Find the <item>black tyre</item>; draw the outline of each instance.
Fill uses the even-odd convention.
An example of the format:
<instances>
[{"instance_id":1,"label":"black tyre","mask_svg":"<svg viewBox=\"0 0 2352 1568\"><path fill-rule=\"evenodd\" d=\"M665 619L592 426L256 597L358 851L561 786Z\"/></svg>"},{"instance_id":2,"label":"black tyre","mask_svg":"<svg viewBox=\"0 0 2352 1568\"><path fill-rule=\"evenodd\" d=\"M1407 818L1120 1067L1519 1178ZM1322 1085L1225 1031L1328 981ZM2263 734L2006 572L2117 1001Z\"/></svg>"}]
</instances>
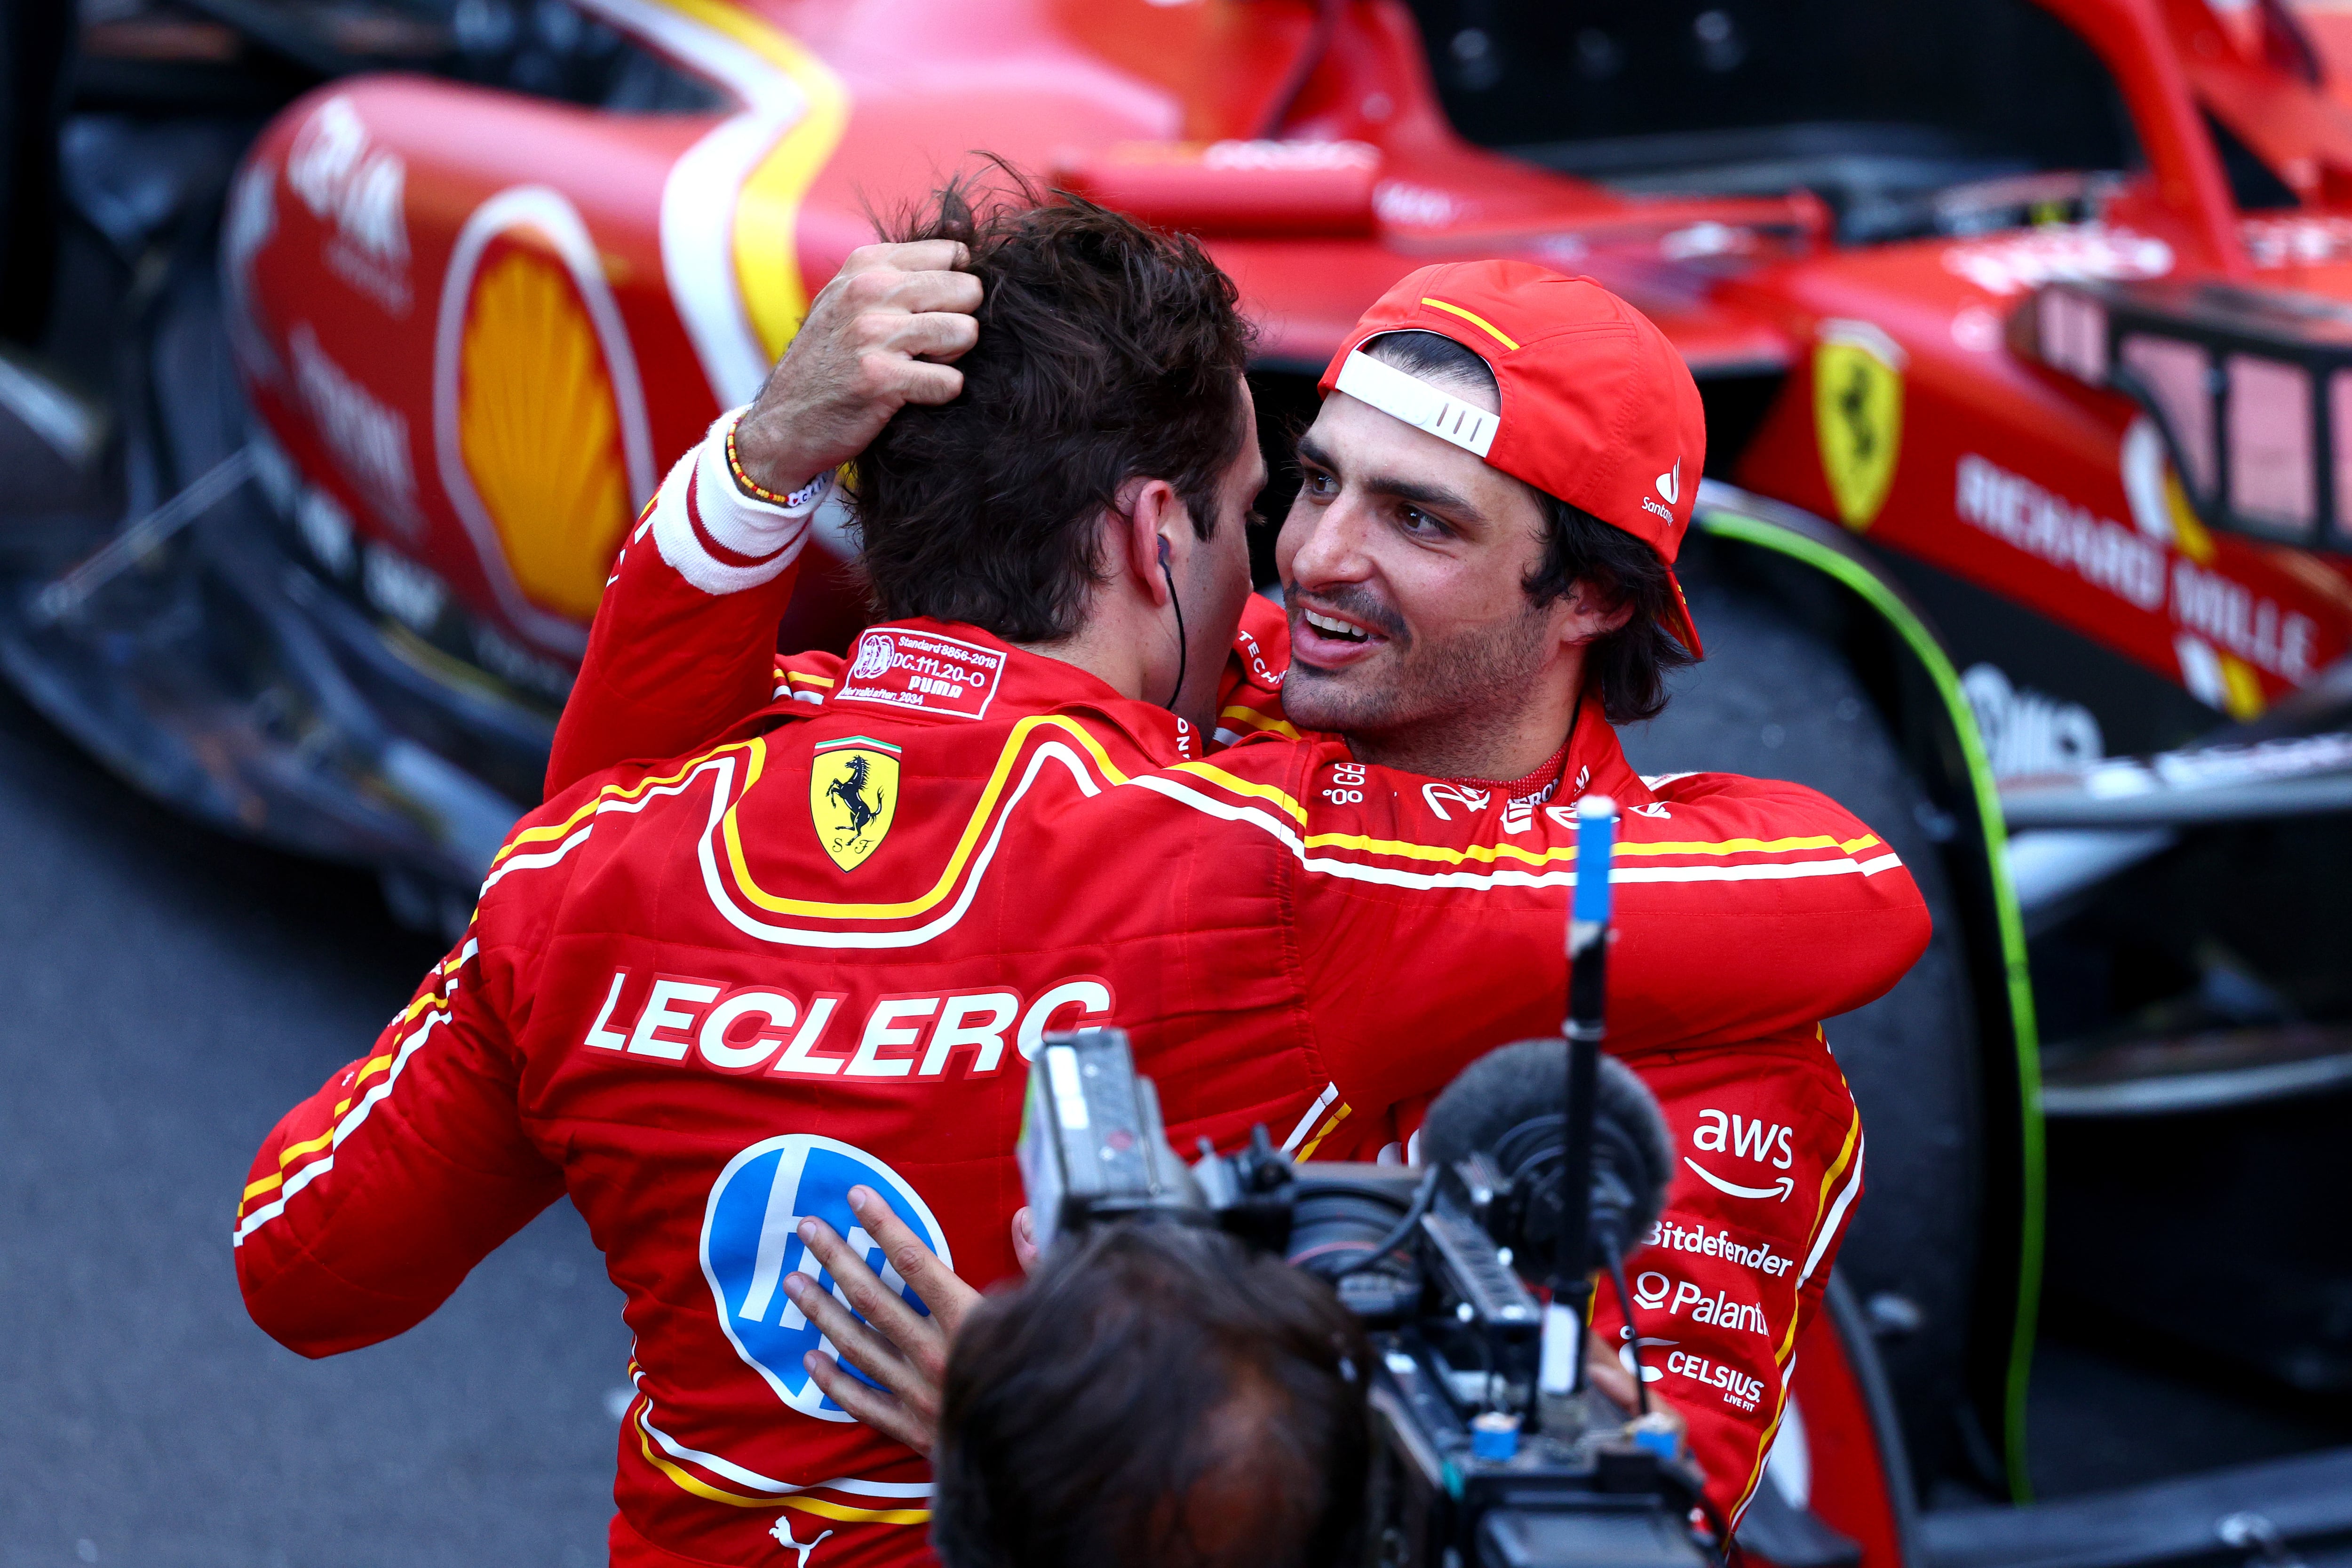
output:
<instances>
[{"instance_id":1,"label":"black tyre","mask_svg":"<svg viewBox=\"0 0 2352 1568\"><path fill-rule=\"evenodd\" d=\"M1623 730L1626 754L1643 773L1700 770L1784 778L1822 790L1891 843L1916 880L1936 924L1930 948L1893 993L1827 1024L1827 1037L1862 1110L1867 1143L1864 1191L1837 1266L1877 1337L1910 1454L1923 1481L1944 1469L1958 1436L1983 1181L1976 1022L1960 921L1940 850L1951 832L1905 763L1883 715L1840 651L1754 587L1734 579L1708 540L1694 532L1683 558L1683 579L1707 660L1675 679L1673 701L1656 720Z\"/></svg>"}]
</instances>

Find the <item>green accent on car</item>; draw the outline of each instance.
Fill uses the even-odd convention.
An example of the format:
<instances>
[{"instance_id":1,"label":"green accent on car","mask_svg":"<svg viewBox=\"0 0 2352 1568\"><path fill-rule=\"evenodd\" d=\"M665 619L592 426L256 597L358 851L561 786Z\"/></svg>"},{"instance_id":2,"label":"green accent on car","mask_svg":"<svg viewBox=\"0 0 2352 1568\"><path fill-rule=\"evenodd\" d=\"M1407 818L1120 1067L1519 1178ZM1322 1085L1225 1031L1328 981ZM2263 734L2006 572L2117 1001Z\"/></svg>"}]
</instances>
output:
<instances>
[{"instance_id":1,"label":"green accent on car","mask_svg":"<svg viewBox=\"0 0 2352 1568\"><path fill-rule=\"evenodd\" d=\"M2020 1504L2032 1500L2026 1459L2026 1405L2041 1290L2044 1241L2045 1155L2037 1031L2022 924L2008 868L2005 823L1995 782L1969 706L1949 658L1913 609L1866 566L1790 528L1735 511L1707 509L1692 520L1711 535L1770 550L1819 570L1854 593L1895 627L1927 672L1948 710L1966 763L1990 862L1990 875L2018 1058L2023 1166L2020 1278L2004 1399L2004 1458L2012 1499Z\"/></svg>"}]
</instances>

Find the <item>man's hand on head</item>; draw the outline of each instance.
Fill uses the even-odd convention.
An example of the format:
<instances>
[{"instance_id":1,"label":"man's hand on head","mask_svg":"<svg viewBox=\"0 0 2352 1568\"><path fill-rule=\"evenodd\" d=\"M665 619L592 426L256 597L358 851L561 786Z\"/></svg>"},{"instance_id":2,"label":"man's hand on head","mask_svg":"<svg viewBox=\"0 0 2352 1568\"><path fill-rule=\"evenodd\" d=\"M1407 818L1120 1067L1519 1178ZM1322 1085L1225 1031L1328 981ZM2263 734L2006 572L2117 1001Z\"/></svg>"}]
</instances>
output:
<instances>
[{"instance_id":1,"label":"man's hand on head","mask_svg":"<svg viewBox=\"0 0 2352 1568\"><path fill-rule=\"evenodd\" d=\"M930 1314L918 1313L821 1219L803 1219L797 1232L850 1302L848 1308L799 1270L786 1276L783 1287L788 1297L840 1352L843 1365L814 1351L803 1356L803 1366L826 1395L863 1424L928 1457L936 1438L948 1350L956 1328L982 1295L951 1272L872 1190L859 1185L847 1194L852 1212ZM852 1365L881 1385L880 1392L849 1373Z\"/></svg>"},{"instance_id":2,"label":"man's hand on head","mask_svg":"<svg viewBox=\"0 0 2352 1568\"><path fill-rule=\"evenodd\" d=\"M969 259L960 241L933 240L864 247L855 251L816 297L789 349L736 427L736 454L750 479L767 489L785 494L859 455L898 410L909 404L943 405L961 394L964 377L952 363L976 343L982 284L969 273L953 270Z\"/></svg>"}]
</instances>

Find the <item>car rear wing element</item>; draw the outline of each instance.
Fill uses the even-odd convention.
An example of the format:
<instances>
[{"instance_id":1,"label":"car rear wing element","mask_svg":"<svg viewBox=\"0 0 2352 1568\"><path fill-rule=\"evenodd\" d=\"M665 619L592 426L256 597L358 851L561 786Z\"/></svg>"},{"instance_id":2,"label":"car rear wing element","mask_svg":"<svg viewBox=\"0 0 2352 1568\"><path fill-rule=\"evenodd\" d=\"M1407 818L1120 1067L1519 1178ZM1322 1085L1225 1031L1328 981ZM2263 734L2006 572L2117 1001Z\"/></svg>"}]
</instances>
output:
<instances>
[{"instance_id":1,"label":"car rear wing element","mask_svg":"<svg viewBox=\"0 0 2352 1568\"><path fill-rule=\"evenodd\" d=\"M2167 444L2186 504L2202 525L2302 547L2352 553L2352 305L2315 296L2209 283L2156 280L2112 283L2067 280L2049 283L2028 298L2011 321L2010 343L2017 352L2077 381L2133 397L2151 416Z\"/></svg>"}]
</instances>

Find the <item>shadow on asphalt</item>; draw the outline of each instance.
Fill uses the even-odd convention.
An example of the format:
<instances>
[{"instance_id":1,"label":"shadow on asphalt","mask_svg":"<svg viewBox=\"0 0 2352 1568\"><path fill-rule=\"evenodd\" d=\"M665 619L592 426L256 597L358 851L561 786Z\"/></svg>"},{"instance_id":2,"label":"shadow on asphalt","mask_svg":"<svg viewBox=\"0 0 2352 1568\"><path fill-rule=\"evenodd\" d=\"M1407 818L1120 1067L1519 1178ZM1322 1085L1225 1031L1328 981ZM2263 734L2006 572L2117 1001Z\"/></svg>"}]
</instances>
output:
<instances>
[{"instance_id":1,"label":"shadow on asphalt","mask_svg":"<svg viewBox=\"0 0 2352 1568\"><path fill-rule=\"evenodd\" d=\"M285 1352L251 1326L238 1300L228 1238L252 1154L278 1116L367 1047L439 952L436 943L393 925L367 873L294 860L190 827L114 781L3 689L0 693L0 1567L95 1562L149 1565L581 1564L602 1562L616 1422L607 1396L624 1384L628 1340L614 1289L576 1213L562 1203L495 1254L429 1321L390 1343L315 1363Z\"/></svg>"}]
</instances>

